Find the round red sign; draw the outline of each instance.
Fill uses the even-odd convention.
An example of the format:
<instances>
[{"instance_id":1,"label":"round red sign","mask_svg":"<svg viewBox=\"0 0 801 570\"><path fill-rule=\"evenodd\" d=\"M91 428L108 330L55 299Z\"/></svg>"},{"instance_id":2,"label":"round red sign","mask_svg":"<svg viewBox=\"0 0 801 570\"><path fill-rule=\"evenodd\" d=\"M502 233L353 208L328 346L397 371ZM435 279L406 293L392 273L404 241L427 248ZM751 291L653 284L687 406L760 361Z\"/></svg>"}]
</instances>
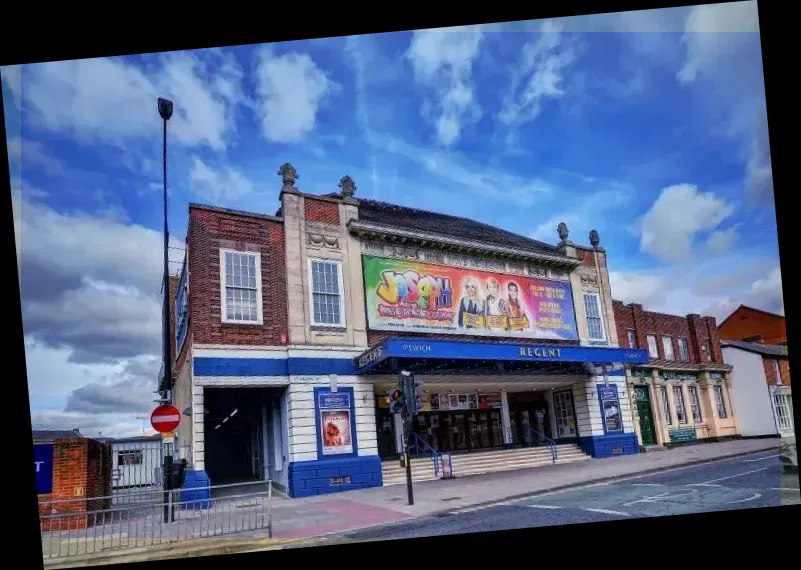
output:
<instances>
[{"instance_id":1,"label":"round red sign","mask_svg":"<svg viewBox=\"0 0 801 570\"><path fill-rule=\"evenodd\" d=\"M160 405L152 413L150 418L152 427L159 433L166 433L174 431L180 423L181 417L180 411L174 405Z\"/></svg>"}]
</instances>

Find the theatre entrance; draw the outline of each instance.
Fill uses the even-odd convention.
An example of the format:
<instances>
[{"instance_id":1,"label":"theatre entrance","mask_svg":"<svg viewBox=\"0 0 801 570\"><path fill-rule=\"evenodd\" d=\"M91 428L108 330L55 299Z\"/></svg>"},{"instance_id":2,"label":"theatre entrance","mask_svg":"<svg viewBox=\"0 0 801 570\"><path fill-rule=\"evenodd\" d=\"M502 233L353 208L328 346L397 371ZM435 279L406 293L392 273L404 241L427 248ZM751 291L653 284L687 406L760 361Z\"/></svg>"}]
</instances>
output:
<instances>
[{"instance_id":1,"label":"theatre entrance","mask_svg":"<svg viewBox=\"0 0 801 570\"><path fill-rule=\"evenodd\" d=\"M423 448L429 446L438 452L468 452L473 451L499 449L503 447L501 409L487 409L485 410L467 410L428 412L421 412L414 418L414 433L419 438L418 445Z\"/></svg>"},{"instance_id":2,"label":"theatre entrance","mask_svg":"<svg viewBox=\"0 0 801 570\"><path fill-rule=\"evenodd\" d=\"M544 438L553 439L549 409L544 390L527 392L508 393L510 420L511 442L513 446L523 446L534 445L545 440Z\"/></svg>"}]
</instances>

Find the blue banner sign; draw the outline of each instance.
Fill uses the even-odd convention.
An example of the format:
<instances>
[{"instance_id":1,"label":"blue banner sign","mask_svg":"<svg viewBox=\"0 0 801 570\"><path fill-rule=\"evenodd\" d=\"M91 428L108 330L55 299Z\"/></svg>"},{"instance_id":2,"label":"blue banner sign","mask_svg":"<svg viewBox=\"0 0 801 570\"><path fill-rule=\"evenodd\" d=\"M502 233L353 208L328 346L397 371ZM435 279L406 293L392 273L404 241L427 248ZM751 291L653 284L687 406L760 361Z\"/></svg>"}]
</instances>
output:
<instances>
[{"instance_id":1,"label":"blue banner sign","mask_svg":"<svg viewBox=\"0 0 801 570\"><path fill-rule=\"evenodd\" d=\"M350 394L346 392L333 392L327 391L318 393L318 406L320 410L350 410Z\"/></svg>"},{"instance_id":2,"label":"blue banner sign","mask_svg":"<svg viewBox=\"0 0 801 570\"><path fill-rule=\"evenodd\" d=\"M513 361L589 362L597 364L628 363L634 364L648 362L648 351L636 349L541 345L521 345L509 343L489 342L451 341L395 338L387 340L356 358L357 373L362 373L389 358L451 359Z\"/></svg>"},{"instance_id":3,"label":"blue banner sign","mask_svg":"<svg viewBox=\"0 0 801 570\"><path fill-rule=\"evenodd\" d=\"M622 416L618 394L618 387L614 383L607 386L603 384L598 384L597 389L599 401L604 427L605 433L622 433L623 429Z\"/></svg>"},{"instance_id":4,"label":"blue banner sign","mask_svg":"<svg viewBox=\"0 0 801 570\"><path fill-rule=\"evenodd\" d=\"M52 492L53 470L53 443L46 443L44 444L34 444L34 465L36 477L37 494L47 494Z\"/></svg>"}]
</instances>

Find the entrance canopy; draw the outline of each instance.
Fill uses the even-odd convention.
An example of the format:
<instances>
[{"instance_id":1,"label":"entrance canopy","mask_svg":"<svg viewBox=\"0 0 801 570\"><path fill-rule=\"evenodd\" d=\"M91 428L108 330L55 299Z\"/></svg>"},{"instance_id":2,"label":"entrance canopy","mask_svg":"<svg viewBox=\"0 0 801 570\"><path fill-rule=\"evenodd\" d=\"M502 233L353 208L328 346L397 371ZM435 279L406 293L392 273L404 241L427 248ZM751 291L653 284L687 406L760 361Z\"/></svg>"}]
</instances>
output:
<instances>
[{"instance_id":1,"label":"entrance canopy","mask_svg":"<svg viewBox=\"0 0 801 570\"><path fill-rule=\"evenodd\" d=\"M641 364L648 361L647 351L635 349L549 345L528 345L496 342L450 341L398 337L386 340L373 347L355 359L354 366L358 375L373 374L395 374L402 370L422 374L456 374L469 371L474 374L481 370L494 373L517 373L588 374L588 367L618 364Z\"/></svg>"}]
</instances>

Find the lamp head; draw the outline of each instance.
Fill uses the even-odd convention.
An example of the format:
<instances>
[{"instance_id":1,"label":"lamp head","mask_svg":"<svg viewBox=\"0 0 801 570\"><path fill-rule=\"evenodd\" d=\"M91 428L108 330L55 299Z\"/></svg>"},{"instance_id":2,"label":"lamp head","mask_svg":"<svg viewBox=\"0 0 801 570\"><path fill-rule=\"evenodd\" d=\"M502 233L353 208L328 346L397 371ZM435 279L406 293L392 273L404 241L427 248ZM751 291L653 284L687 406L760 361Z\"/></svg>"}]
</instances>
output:
<instances>
[{"instance_id":1,"label":"lamp head","mask_svg":"<svg viewBox=\"0 0 801 570\"><path fill-rule=\"evenodd\" d=\"M173 111L173 102L167 99L159 97L158 100L158 110L160 115L162 119L166 121L170 119L172 115Z\"/></svg>"}]
</instances>

